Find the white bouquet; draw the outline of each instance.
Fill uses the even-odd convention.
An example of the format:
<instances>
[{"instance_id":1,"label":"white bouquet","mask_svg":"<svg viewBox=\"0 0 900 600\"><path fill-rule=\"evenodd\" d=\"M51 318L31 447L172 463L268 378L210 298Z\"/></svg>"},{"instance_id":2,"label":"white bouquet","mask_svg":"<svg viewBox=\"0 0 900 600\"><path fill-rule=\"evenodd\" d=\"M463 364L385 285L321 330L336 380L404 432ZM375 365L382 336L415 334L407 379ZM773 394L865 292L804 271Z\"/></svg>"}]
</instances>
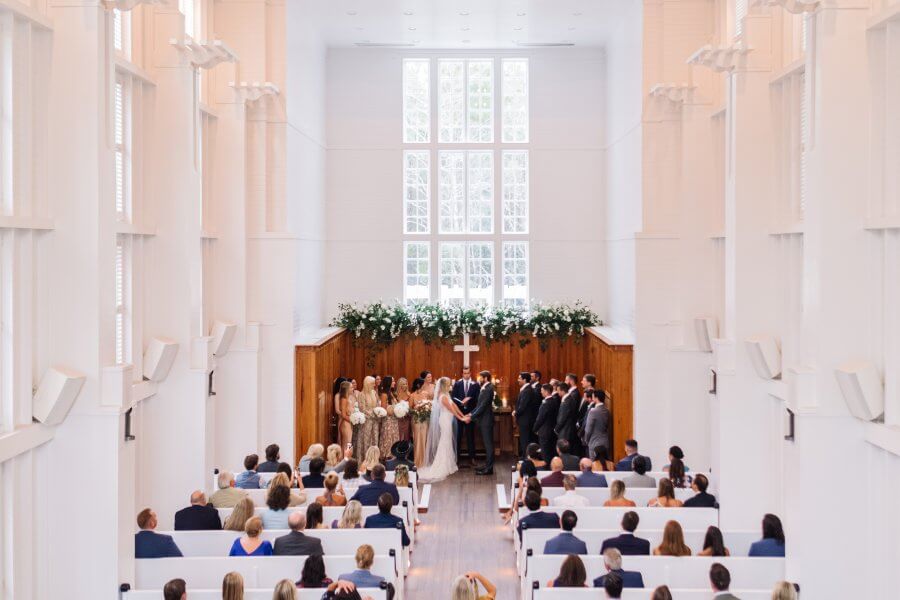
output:
<instances>
[{"instance_id":1,"label":"white bouquet","mask_svg":"<svg viewBox=\"0 0 900 600\"><path fill-rule=\"evenodd\" d=\"M352 412L349 419L351 424L355 426L362 425L366 422L366 417L361 411L357 410Z\"/></svg>"},{"instance_id":2,"label":"white bouquet","mask_svg":"<svg viewBox=\"0 0 900 600\"><path fill-rule=\"evenodd\" d=\"M373 409L373 414L378 418L383 418L387 416L387 412L386 409L380 406L378 406Z\"/></svg>"},{"instance_id":3,"label":"white bouquet","mask_svg":"<svg viewBox=\"0 0 900 600\"><path fill-rule=\"evenodd\" d=\"M401 401L396 403L393 408L394 416L400 419L406 417L409 412L410 408L408 401Z\"/></svg>"}]
</instances>

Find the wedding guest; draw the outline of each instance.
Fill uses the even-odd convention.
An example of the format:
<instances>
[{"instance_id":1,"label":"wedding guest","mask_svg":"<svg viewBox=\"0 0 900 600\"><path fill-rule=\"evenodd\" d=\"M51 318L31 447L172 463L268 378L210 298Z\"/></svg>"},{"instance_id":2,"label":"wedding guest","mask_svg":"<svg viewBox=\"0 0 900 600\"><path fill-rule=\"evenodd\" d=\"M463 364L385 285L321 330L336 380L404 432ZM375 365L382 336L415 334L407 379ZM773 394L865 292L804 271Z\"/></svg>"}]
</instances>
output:
<instances>
[{"instance_id":1,"label":"wedding guest","mask_svg":"<svg viewBox=\"0 0 900 600\"><path fill-rule=\"evenodd\" d=\"M335 519L332 523L332 529L354 529L362 527L362 506L360 502L355 500L350 500L345 507L339 520Z\"/></svg>"},{"instance_id":2,"label":"wedding guest","mask_svg":"<svg viewBox=\"0 0 900 600\"><path fill-rule=\"evenodd\" d=\"M423 397L428 400L433 400L435 391L435 382L432 373L426 370L420 373L420 377L423 381L422 392Z\"/></svg>"},{"instance_id":3,"label":"wedding guest","mask_svg":"<svg viewBox=\"0 0 900 600\"><path fill-rule=\"evenodd\" d=\"M356 443L357 454L356 458L360 460L364 459L364 454L371 446L379 446L381 422L375 415L375 408L380 406L374 377L368 376L363 380L363 387L359 397L359 409L365 417L365 423L359 426L359 434Z\"/></svg>"},{"instance_id":4,"label":"wedding guest","mask_svg":"<svg viewBox=\"0 0 900 600\"><path fill-rule=\"evenodd\" d=\"M605 507L634 507L636 506L635 502L626 498L625 495L626 488L625 483L621 480L614 480L610 487L610 496L609 500L605 501L603 505Z\"/></svg>"},{"instance_id":5,"label":"wedding guest","mask_svg":"<svg viewBox=\"0 0 900 600\"><path fill-rule=\"evenodd\" d=\"M244 581L242 575L237 572L229 572L223 577L222 592L222 600L244 600Z\"/></svg>"},{"instance_id":6,"label":"wedding guest","mask_svg":"<svg viewBox=\"0 0 900 600\"><path fill-rule=\"evenodd\" d=\"M657 507L672 508L683 507L684 503L676 498L674 487L669 479L664 477L660 479L657 491L657 497L652 499L648 503L648 507Z\"/></svg>"},{"instance_id":7,"label":"wedding guest","mask_svg":"<svg viewBox=\"0 0 900 600\"><path fill-rule=\"evenodd\" d=\"M563 467L563 460L559 457L554 457L551 462L551 473L540 480L543 487L562 487L564 478Z\"/></svg>"},{"instance_id":8,"label":"wedding guest","mask_svg":"<svg viewBox=\"0 0 900 600\"><path fill-rule=\"evenodd\" d=\"M287 529L289 516L288 508L290 503L290 489L283 485L277 485L269 489L266 501L268 508L260 513L265 529Z\"/></svg>"},{"instance_id":9,"label":"wedding guest","mask_svg":"<svg viewBox=\"0 0 900 600\"><path fill-rule=\"evenodd\" d=\"M297 600L298 594L295 583L288 579L283 579L277 582L273 590L272 600Z\"/></svg>"},{"instance_id":10,"label":"wedding guest","mask_svg":"<svg viewBox=\"0 0 900 600\"><path fill-rule=\"evenodd\" d=\"M786 581L780 581L775 584L772 593L771 600L799 600L797 589L795 585Z\"/></svg>"},{"instance_id":11,"label":"wedding guest","mask_svg":"<svg viewBox=\"0 0 900 600\"><path fill-rule=\"evenodd\" d=\"M283 472L278 472L270 482L269 489L269 493L271 493L272 488L279 486L286 487L290 490L290 481L287 475ZM305 504L307 500L307 494L303 491L299 491L296 493L290 491L288 505L290 507L301 506ZM284 463L287 467L290 471L290 466Z\"/></svg>"},{"instance_id":12,"label":"wedding guest","mask_svg":"<svg viewBox=\"0 0 900 600\"><path fill-rule=\"evenodd\" d=\"M772 514L766 514L763 519L762 524L762 529L763 539L752 544L749 551L748 556L753 557L785 557L785 538L781 522L779 518Z\"/></svg>"},{"instance_id":13,"label":"wedding guest","mask_svg":"<svg viewBox=\"0 0 900 600\"><path fill-rule=\"evenodd\" d=\"M493 583L481 574L475 571L471 571L457 577L453 582L451 588L451 600L494 600L496 597L497 590ZM479 596L478 587L479 583L485 590L485 594Z\"/></svg>"},{"instance_id":14,"label":"wedding guest","mask_svg":"<svg viewBox=\"0 0 900 600\"><path fill-rule=\"evenodd\" d=\"M695 496L683 502L685 507L709 507L718 508L718 503L714 495L707 493L709 482L707 477L702 474L697 474L691 485L692 490L696 492Z\"/></svg>"},{"instance_id":15,"label":"wedding guest","mask_svg":"<svg viewBox=\"0 0 900 600\"><path fill-rule=\"evenodd\" d=\"M368 544L362 544L357 550L355 557L357 569L352 572L339 575L338 581L348 581L361 588L377 588L384 581L383 577L372 574L371 569L374 559L374 550L372 546Z\"/></svg>"},{"instance_id":16,"label":"wedding guest","mask_svg":"<svg viewBox=\"0 0 900 600\"><path fill-rule=\"evenodd\" d=\"M315 443L310 445L306 453L300 459L297 470L303 473L309 472L309 466L311 459L324 457L325 447L321 444Z\"/></svg>"},{"instance_id":17,"label":"wedding guest","mask_svg":"<svg viewBox=\"0 0 900 600\"><path fill-rule=\"evenodd\" d=\"M475 407L480 390L480 385L471 376L471 368L467 365L462 368L461 378L453 384L451 396L460 401L460 409L463 415L470 414ZM475 465L475 424L458 421L457 426L457 435L456 442L458 462L461 467ZM465 439L468 458L468 463L462 463L462 443Z\"/></svg>"},{"instance_id":18,"label":"wedding guest","mask_svg":"<svg viewBox=\"0 0 900 600\"><path fill-rule=\"evenodd\" d=\"M615 575L621 579L623 588L643 588L644 584L642 574L636 571L627 571L622 568L622 554L617 548L608 548L602 554L604 561L604 565L608 572L607 574L594 579L593 584L595 588L604 587L605 580L609 574Z\"/></svg>"},{"instance_id":19,"label":"wedding guest","mask_svg":"<svg viewBox=\"0 0 900 600\"><path fill-rule=\"evenodd\" d=\"M364 528L371 529L378 528L395 529L399 528L401 531L401 538L403 547L409 546L410 540L406 531L403 519L392 514L392 510L394 503L390 493L384 492L378 499L378 513L367 518L365 522Z\"/></svg>"},{"instance_id":20,"label":"wedding guest","mask_svg":"<svg viewBox=\"0 0 900 600\"><path fill-rule=\"evenodd\" d=\"M391 453L394 457L386 462L386 469L390 471L392 470L396 471L399 466L405 466L408 471L416 471L416 464L409 458L412 451L412 446L410 442L405 440L400 440L391 449Z\"/></svg>"},{"instance_id":21,"label":"wedding guest","mask_svg":"<svg viewBox=\"0 0 900 600\"><path fill-rule=\"evenodd\" d=\"M271 444L265 449L266 461L260 463L257 469L257 473L270 472L275 472L279 464L280 458L280 447L276 444Z\"/></svg>"},{"instance_id":22,"label":"wedding guest","mask_svg":"<svg viewBox=\"0 0 900 600\"><path fill-rule=\"evenodd\" d=\"M679 446L675 445L670 447L668 455L669 464L664 466L661 470L668 472L672 461L676 459L682 461L682 465L685 457L683 450ZM684 468L685 472L690 470L685 464Z\"/></svg>"},{"instance_id":23,"label":"wedding guest","mask_svg":"<svg viewBox=\"0 0 900 600\"><path fill-rule=\"evenodd\" d=\"M296 583L296 587L301 588L322 588L326 587L332 583L331 579L327 577L323 555L313 555L306 558L301 574L301 578Z\"/></svg>"},{"instance_id":24,"label":"wedding guest","mask_svg":"<svg viewBox=\"0 0 900 600\"><path fill-rule=\"evenodd\" d=\"M235 539L229 553L229 556L269 556L273 554L272 544L269 541L260 539L260 534L263 529L263 525L262 520L255 516L247 520L244 530L247 536Z\"/></svg>"},{"instance_id":25,"label":"wedding guest","mask_svg":"<svg viewBox=\"0 0 900 600\"><path fill-rule=\"evenodd\" d=\"M313 502L306 507L306 511L307 523L306 528L310 530L321 529L328 529L328 525L324 523L324 513L322 505L315 502Z\"/></svg>"},{"instance_id":26,"label":"wedding guest","mask_svg":"<svg viewBox=\"0 0 900 600\"><path fill-rule=\"evenodd\" d=\"M528 470L526 468L524 481L521 475L520 480L516 487L516 495L511 504L510 508L503 516L503 520L504 524L508 524L518 509L524 502L525 495L532 490L540 496L540 506L549 506L549 501L542 496L542 488L539 481L536 476L533 465L528 465Z\"/></svg>"},{"instance_id":27,"label":"wedding guest","mask_svg":"<svg viewBox=\"0 0 900 600\"><path fill-rule=\"evenodd\" d=\"M572 452L578 456L584 455L584 447L582 441L583 431L590 402L584 396L578 387L578 378L574 373L570 373L565 376L564 381L569 385L570 391L577 399L576 405L575 423L573 435L569 440L571 445ZM585 392L589 389L593 391L593 387L585 386L584 390Z\"/></svg>"},{"instance_id":28,"label":"wedding guest","mask_svg":"<svg viewBox=\"0 0 900 600\"><path fill-rule=\"evenodd\" d=\"M630 488L651 488L656 487L656 481L651 477L646 475L647 467L647 458L642 456L637 456L632 462L634 473L623 478L623 482Z\"/></svg>"},{"instance_id":29,"label":"wedding guest","mask_svg":"<svg viewBox=\"0 0 900 600\"><path fill-rule=\"evenodd\" d=\"M348 460L341 478L343 491L346 497L350 497L355 494L359 487L367 483L361 477L358 470L358 462L354 457Z\"/></svg>"},{"instance_id":30,"label":"wedding guest","mask_svg":"<svg viewBox=\"0 0 900 600\"><path fill-rule=\"evenodd\" d=\"M540 481L537 477L530 477L525 484L525 495L529 492L535 492L540 498L540 506L545 507L549 506L549 500L543 496L543 490Z\"/></svg>"},{"instance_id":31,"label":"wedding guest","mask_svg":"<svg viewBox=\"0 0 900 600\"><path fill-rule=\"evenodd\" d=\"M627 439L625 442L625 448L626 456L619 461L615 466L615 471L633 471L632 463L637 456L641 456L638 453L638 442L633 439ZM646 461L645 466L645 471L649 471L652 470L652 463L648 457L644 457Z\"/></svg>"},{"instance_id":32,"label":"wedding guest","mask_svg":"<svg viewBox=\"0 0 900 600\"><path fill-rule=\"evenodd\" d=\"M277 478L281 485L282 484L294 489L302 487L296 473L287 462L280 462L276 470L275 475L264 484L261 484L260 488L269 488L273 486ZM285 478L278 478L278 474L283 474Z\"/></svg>"},{"instance_id":33,"label":"wedding guest","mask_svg":"<svg viewBox=\"0 0 900 600\"><path fill-rule=\"evenodd\" d=\"M551 500L550 505L556 507L586 507L590 506L590 502L588 498L576 492L577 481L575 476L567 473L563 478L563 486L564 490L563 494L555 497Z\"/></svg>"},{"instance_id":34,"label":"wedding guest","mask_svg":"<svg viewBox=\"0 0 900 600\"><path fill-rule=\"evenodd\" d=\"M186 583L183 579L177 578L171 580L166 583L163 589L163 600L187 600L186 589Z\"/></svg>"},{"instance_id":35,"label":"wedding guest","mask_svg":"<svg viewBox=\"0 0 900 600\"><path fill-rule=\"evenodd\" d=\"M157 514L149 508L145 508L137 515L137 524L140 530L134 537L135 559L154 558L181 557L182 553L171 536L154 532L158 524Z\"/></svg>"},{"instance_id":36,"label":"wedding guest","mask_svg":"<svg viewBox=\"0 0 900 600\"><path fill-rule=\"evenodd\" d=\"M571 445L569 441L561 438L557 442L556 446L558 458L562 461L564 471L578 471L580 458L574 454L570 453Z\"/></svg>"},{"instance_id":37,"label":"wedding guest","mask_svg":"<svg viewBox=\"0 0 900 600\"><path fill-rule=\"evenodd\" d=\"M560 404L560 397L556 394L552 385L543 383L540 387L542 400L534 426L534 431L537 435L542 454L545 460L550 460L556 455L555 446L557 440L555 430Z\"/></svg>"},{"instance_id":38,"label":"wedding guest","mask_svg":"<svg viewBox=\"0 0 900 600\"><path fill-rule=\"evenodd\" d=\"M350 415L356 408L356 403L352 393L352 386L351 382L341 377L335 382L340 381L335 396L335 412L339 418L338 426L339 440L341 447L346 448L353 443L353 427L350 421Z\"/></svg>"},{"instance_id":39,"label":"wedding guest","mask_svg":"<svg viewBox=\"0 0 900 600\"><path fill-rule=\"evenodd\" d=\"M244 531L247 520L254 516L255 508L253 500L249 497L245 497L234 507L231 513L227 518L223 526L223 530L238 531Z\"/></svg>"},{"instance_id":40,"label":"wedding guest","mask_svg":"<svg viewBox=\"0 0 900 600\"><path fill-rule=\"evenodd\" d=\"M393 408L397 401L394 391L394 381L392 376L386 375L381 381L378 390L379 400L380 406L386 410L387 414L381 421L379 444L380 454L386 458L391 457L391 450L394 444L400 440L399 424L398 420L393 413Z\"/></svg>"},{"instance_id":41,"label":"wedding guest","mask_svg":"<svg viewBox=\"0 0 900 600\"><path fill-rule=\"evenodd\" d=\"M624 514L621 523L623 532L618 536L604 540L601 546L601 554L610 548L615 548L619 550L622 555L650 555L650 542L645 539L636 537L634 533L638 527L639 521L639 515L634 511L630 511Z\"/></svg>"},{"instance_id":42,"label":"wedding guest","mask_svg":"<svg viewBox=\"0 0 900 600\"><path fill-rule=\"evenodd\" d=\"M376 446L370 446L365 453L364 460L361 466L362 468L362 477L367 481L371 482L372 478L371 471L375 466L381 464L381 450Z\"/></svg>"},{"instance_id":43,"label":"wedding guest","mask_svg":"<svg viewBox=\"0 0 900 600\"><path fill-rule=\"evenodd\" d=\"M720 563L713 563L710 569L709 576L710 583L713 591L715 600L739 600L738 597L730 593L729 590L731 579L730 573L726 567Z\"/></svg>"},{"instance_id":44,"label":"wedding guest","mask_svg":"<svg viewBox=\"0 0 900 600\"><path fill-rule=\"evenodd\" d=\"M653 551L653 556L691 556L691 550L684 541L683 529L678 521L670 520L665 524L661 543Z\"/></svg>"},{"instance_id":45,"label":"wedding guest","mask_svg":"<svg viewBox=\"0 0 900 600\"><path fill-rule=\"evenodd\" d=\"M340 479L336 472L332 472L327 474L324 481L325 493L317 497L315 502L323 506L345 506L347 502L346 496L338 490Z\"/></svg>"},{"instance_id":46,"label":"wedding guest","mask_svg":"<svg viewBox=\"0 0 900 600\"><path fill-rule=\"evenodd\" d=\"M677 458L673 458L668 469L668 477L675 488L684 488L691 485L693 478L685 474L685 468L683 462Z\"/></svg>"},{"instance_id":47,"label":"wedding guest","mask_svg":"<svg viewBox=\"0 0 900 600\"><path fill-rule=\"evenodd\" d=\"M394 484L399 488L410 487L410 481L409 468L403 464L399 464L394 471Z\"/></svg>"},{"instance_id":48,"label":"wedding guest","mask_svg":"<svg viewBox=\"0 0 900 600\"><path fill-rule=\"evenodd\" d=\"M375 506L381 494L386 492L390 493L395 505L400 503L399 493L396 485L385 482L386 473L383 465L377 464L372 469L372 473L373 481L367 485L360 487L351 499L360 501L363 506Z\"/></svg>"},{"instance_id":49,"label":"wedding guest","mask_svg":"<svg viewBox=\"0 0 900 600\"><path fill-rule=\"evenodd\" d=\"M512 412L512 416L516 423L519 434L519 455L525 458L527 446L533 442L533 429L537 416L541 400L536 394L531 385L531 373L524 371L519 373L517 383L519 387L515 408Z\"/></svg>"},{"instance_id":50,"label":"wedding guest","mask_svg":"<svg viewBox=\"0 0 900 600\"><path fill-rule=\"evenodd\" d=\"M560 572L556 578L547 582L547 587L560 588L579 588L586 587L587 573L583 562L577 555L569 554L560 567Z\"/></svg>"},{"instance_id":51,"label":"wedding guest","mask_svg":"<svg viewBox=\"0 0 900 600\"><path fill-rule=\"evenodd\" d=\"M620 600L623 588L623 581L616 573L610 573L605 576L603 587L606 593L606 598L610 600L616 599Z\"/></svg>"},{"instance_id":52,"label":"wedding guest","mask_svg":"<svg viewBox=\"0 0 900 600\"><path fill-rule=\"evenodd\" d=\"M595 488L604 487L608 487L608 483L605 476L594 472L592 468L592 461L586 457L580 460L579 466L581 473L576 480L579 487L590 487Z\"/></svg>"},{"instance_id":53,"label":"wedding guest","mask_svg":"<svg viewBox=\"0 0 900 600\"><path fill-rule=\"evenodd\" d=\"M324 472L327 473L333 472L338 473L342 473L346 465L347 460L352 457L352 449L342 450L341 446L337 444L332 444L327 447Z\"/></svg>"},{"instance_id":54,"label":"wedding guest","mask_svg":"<svg viewBox=\"0 0 900 600\"><path fill-rule=\"evenodd\" d=\"M576 432L576 423L580 399L577 394L577 390L572 390L568 384L564 382L559 382L556 387L556 391L560 398L560 407L558 412L556 425L554 431L558 440L557 445L557 453L559 450L559 442L562 441L569 443L572 439L577 437Z\"/></svg>"},{"instance_id":55,"label":"wedding guest","mask_svg":"<svg viewBox=\"0 0 900 600\"><path fill-rule=\"evenodd\" d=\"M324 487L324 478L323 474L325 467L325 460L321 457L316 457L309 461L309 474L302 477L302 484L304 488L309 488L318 489Z\"/></svg>"},{"instance_id":56,"label":"wedding guest","mask_svg":"<svg viewBox=\"0 0 900 600\"><path fill-rule=\"evenodd\" d=\"M190 530L222 530L222 525L218 512L215 507L207 503L206 495L201 490L195 490L190 497L190 506L180 510L175 513L174 522L174 528L177 531Z\"/></svg>"},{"instance_id":57,"label":"wedding guest","mask_svg":"<svg viewBox=\"0 0 900 600\"><path fill-rule=\"evenodd\" d=\"M723 556L731 556L727 547L725 547L722 532L717 526L709 526L705 535L702 551L698 553L698 556L712 556L716 557Z\"/></svg>"},{"instance_id":58,"label":"wedding guest","mask_svg":"<svg viewBox=\"0 0 900 600\"><path fill-rule=\"evenodd\" d=\"M615 471L615 465L609 458L607 447L606 445L599 445L594 447L593 446L592 457L593 457L592 468L596 472Z\"/></svg>"},{"instance_id":59,"label":"wedding guest","mask_svg":"<svg viewBox=\"0 0 900 600\"><path fill-rule=\"evenodd\" d=\"M404 376L397 379L396 392L397 402L406 402L410 408L412 407L411 396L408 380ZM411 441L411 412L404 417L398 419L400 441Z\"/></svg>"},{"instance_id":60,"label":"wedding guest","mask_svg":"<svg viewBox=\"0 0 900 600\"><path fill-rule=\"evenodd\" d=\"M651 600L673 600L673 597L669 588L667 585L661 585L654 589Z\"/></svg>"},{"instance_id":61,"label":"wedding guest","mask_svg":"<svg viewBox=\"0 0 900 600\"><path fill-rule=\"evenodd\" d=\"M585 448L594 449L598 447L607 447L609 443L609 425L611 417L609 409L605 406L605 397L602 390L596 390L592 389L585 393L590 393L589 399L591 400L590 407L585 418L584 430L582 434L582 438Z\"/></svg>"},{"instance_id":62,"label":"wedding guest","mask_svg":"<svg viewBox=\"0 0 900 600\"><path fill-rule=\"evenodd\" d=\"M238 504L243 498L247 497L247 492L235 487L236 484L234 476L230 471L220 471L217 477L217 485L219 489L210 496L209 501L215 508L232 508Z\"/></svg>"},{"instance_id":63,"label":"wedding guest","mask_svg":"<svg viewBox=\"0 0 900 600\"><path fill-rule=\"evenodd\" d=\"M584 541L578 538L572 533L577 524L577 517L576 513L570 510L566 510L562 514L560 521L562 529L561 533L545 542L544 550L543 554L580 554L584 555L588 554L587 547Z\"/></svg>"},{"instance_id":64,"label":"wedding guest","mask_svg":"<svg viewBox=\"0 0 900 600\"><path fill-rule=\"evenodd\" d=\"M559 515L554 512L546 512L540 511L541 505L541 498L539 494L533 491L527 493L525 497L525 506L531 513L520 519L517 526L520 543L523 528L543 528L558 529L560 525Z\"/></svg>"},{"instance_id":65,"label":"wedding guest","mask_svg":"<svg viewBox=\"0 0 900 600\"><path fill-rule=\"evenodd\" d=\"M258 455L254 454L246 455L243 463L245 470L236 477L236 487L243 489L260 489L260 477L256 470L259 460Z\"/></svg>"},{"instance_id":66,"label":"wedding guest","mask_svg":"<svg viewBox=\"0 0 900 600\"><path fill-rule=\"evenodd\" d=\"M287 534L276 539L273 546L274 555L278 556L285 555L297 556L312 555L323 555L322 543L320 539L315 537L307 536L304 532L306 525L306 515L302 512L292 512L288 519L288 525L291 531Z\"/></svg>"},{"instance_id":67,"label":"wedding guest","mask_svg":"<svg viewBox=\"0 0 900 600\"><path fill-rule=\"evenodd\" d=\"M421 420L414 417L412 424L412 434L414 453L414 461L417 465L424 464L427 445L429 423L428 419ZM429 400L425 398L422 388L425 381L421 378L415 378L411 386L410 403L413 410L421 410Z\"/></svg>"},{"instance_id":68,"label":"wedding guest","mask_svg":"<svg viewBox=\"0 0 900 600\"><path fill-rule=\"evenodd\" d=\"M526 458L519 464L519 472L521 477L523 470L529 462L534 467L535 471L544 470L548 469L549 460L544 460L541 448L537 443L531 443L526 450Z\"/></svg>"}]
</instances>

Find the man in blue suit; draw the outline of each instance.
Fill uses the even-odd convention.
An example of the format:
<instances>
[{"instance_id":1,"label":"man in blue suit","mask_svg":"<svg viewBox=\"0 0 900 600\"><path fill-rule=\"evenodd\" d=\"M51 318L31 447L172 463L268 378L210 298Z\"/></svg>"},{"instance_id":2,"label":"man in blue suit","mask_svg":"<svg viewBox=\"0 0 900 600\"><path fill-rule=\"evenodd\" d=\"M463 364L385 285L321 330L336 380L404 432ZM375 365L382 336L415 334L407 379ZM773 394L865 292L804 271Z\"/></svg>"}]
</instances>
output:
<instances>
[{"instance_id":1,"label":"man in blue suit","mask_svg":"<svg viewBox=\"0 0 900 600\"><path fill-rule=\"evenodd\" d=\"M470 369L467 364L462 370L462 378L454 383L451 394L453 399L459 401L458 406L464 415L470 414L475 408L481 387L478 382L472 379ZM475 434L476 424L457 421L457 458L460 467L467 467L475 464ZM465 464L459 460L462 456L462 442L464 436L465 438L469 463Z\"/></svg>"},{"instance_id":2,"label":"man in blue suit","mask_svg":"<svg viewBox=\"0 0 900 600\"><path fill-rule=\"evenodd\" d=\"M352 583L357 587L374 588L378 588L384 580L383 577L376 575L371 572L371 568L374 561L374 550L372 546L368 544L363 544L357 550L355 557L357 565L357 569L350 573L340 574L338 578L339 581L348 581Z\"/></svg>"},{"instance_id":3,"label":"man in blue suit","mask_svg":"<svg viewBox=\"0 0 900 600\"><path fill-rule=\"evenodd\" d=\"M587 458L582 458L579 463L579 467L581 472L577 479L577 487L602 487L608 487L608 482L603 474L594 473L592 469L592 461Z\"/></svg>"},{"instance_id":4,"label":"man in blue suit","mask_svg":"<svg viewBox=\"0 0 900 600\"><path fill-rule=\"evenodd\" d=\"M394 505L393 500L390 494L386 492L378 498L378 505L379 513L368 517L365 522L364 528L372 528L401 529L402 547L406 547L410 545L410 540L405 529L405 525L403 519L392 514L392 509Z\"/></svg>"},{"instance_id":5,"label":"man in blue suit","mask_svg":"<svg viewBox=\"0 0 900 600\"><path fill-rule=\"evenodd\" d=\"M707 476L698 473L694 479L691 487L697 494L693 497L684 501L684 507L705 507L718 508L718 503L714 495L707 493L707 490L709 482Z\"/></svg>"},{"instance_id":6,"label":"man in blue suit","mask_svg":"<svg viewBox=\"0 0 900 600\"><path fill-rule=\"evenodd\" d=\"M547 541L544 548L544 554L561 554L566 555L570 554L583 555L588 554L585 542L576 537L572 532L577 524L577 514L571 510L567 510L562 513L561 522L563 532Z\"/></svg>"},{"instance_id":7,"label":"man in blue suit","mask_svg":"<svg viewBox=\"0 0 900 600\"><path fill-rule=\"evenodd\" d=\"M526 494L524 503L526 508L531 512L526 516L520 519L517 527L520 543L521 541L523 528L540 528L557 529L561 526L558 514L554 512L541 512L541 497L537 492L531 491Z\"/></svg>"},{"instance_id":8,"label":"man in blue suit","mask_svg":"<svg viewBox=\"0 0 900 600\"><path fill-rule=\"evenodd\" d=\"M626 439L625 444L626 456L616 463L615 470L628 472L633 470L632 463L635 457L640 456L638 453L638 442L633 439ZM652 471L652 464L649 457L644 457L646 461L646 471Z\"/></svg>"},{"instance_id":9,"label":"man in blue suit","mask_svg":"<svg viewBox=\"0 0 900 600\"><path fill-rule=\"evenodd\" d=\"M641 573L636 571L626 571L622 569L622 555L618 549L614 548L608 548L603 554L605 565L608 571L607 575L601 576L594 579L593 583L596 588L604 587L606 577L610 574L614 574L622 580L623 587L628 588L644 588L644 583Z\"/></svg>"},{"instance_id":10,"label":"man in blue suit","mask_svg":"<svg viewBox=\"0 0 900 600\"><path fill-rule=\"evenodd\" d=\"M605 553L606 549L613 548L618 549L622 555L650 555L650 541L637 537L633 534L639 523L639 515L634 511L628 511L623 517L621 524L624 532L618 536L603 541L601 548L601 553Z\"/></svg>"},{"instance_id":11,"label":"man in blue suit","mask_svg":"<svg viewBox=\"0 0 900 600\"><path fill-rule=\"evenodd\" d=\"M147 507L137 516L137 523L141 531L135 534L135 559L153 558L182 557L183 555L171 536L158 534L153 530L158 526L157 514Z\"/></svg>"},{"instance_id":12,"label":"man in blue suit","mask_svg":"<svg viewBox=\"0 0 900 600\"><path fill-rule=\"evenodd\" d=\"M373 467L371 471L373 480L370 484L361 486L350 500L357 500L364 506L377 506L379 497L384 493L390 493L395 505L400 503L399 492L395 484L385 482L386 471L383 465L378 464Z\"/></svg>"},{"instance_id":13,"label":"man in blue suit","mask_svg":"<svg viewBox=\"0 0 900 600\"><path fill-rule=\"evenodd\" d=\"M256 470L259 462L259 457L255 454L250 454L245 457L244 462L245 471L241 472L236 479L235 487L242 489L260 489L260 477Z\"/></svg>"}]
</instances>

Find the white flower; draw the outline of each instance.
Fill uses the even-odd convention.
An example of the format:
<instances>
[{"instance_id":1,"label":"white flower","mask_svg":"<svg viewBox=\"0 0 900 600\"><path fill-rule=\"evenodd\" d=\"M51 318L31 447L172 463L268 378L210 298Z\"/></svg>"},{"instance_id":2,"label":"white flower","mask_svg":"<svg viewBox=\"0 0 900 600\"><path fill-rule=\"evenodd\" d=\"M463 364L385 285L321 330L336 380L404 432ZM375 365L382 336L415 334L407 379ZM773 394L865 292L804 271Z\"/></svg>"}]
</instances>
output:
<instances>
[{"instance_id":1,"label":"white flower","mask_svg":"<svg viewBox=\"0 0 900 600\"><path fill-rule=\"evenodd\" d=\"M373 413L376 417L381 418L383 418L387 416L387 410L380 406L378 406L373 409Z\"/></svg>"},{"instance_id":2,"label":"white flower","mask_svg":"<svg viewBox=\"0 0 900 600\"><path fill-rule=\"evenodd\" d=\"M380 330L385 330L385 326L383 325L381 325L380 328Z\"/></svg>"},{"instance_id":3,"label":"white flower","mask_svg":"<svg viewBox=\"0 0 900 600\"><path fill-rule=\"evenodd\" d=\"M395 417L399 418L403 418L409 413L410 407L407 401L400 401L394 405L393 409Z\"/></svg>"},{"instance_id":4,"label":"white flower","mask_svg":"<svg viewBox=\"0 0 900 600\"><path fill-rule=\"evenodd\" d=\"M366 417L361 411L357 410L352 412L349 419L352 425L363 425L366 421Z\"/></svg>"}]
</instances>

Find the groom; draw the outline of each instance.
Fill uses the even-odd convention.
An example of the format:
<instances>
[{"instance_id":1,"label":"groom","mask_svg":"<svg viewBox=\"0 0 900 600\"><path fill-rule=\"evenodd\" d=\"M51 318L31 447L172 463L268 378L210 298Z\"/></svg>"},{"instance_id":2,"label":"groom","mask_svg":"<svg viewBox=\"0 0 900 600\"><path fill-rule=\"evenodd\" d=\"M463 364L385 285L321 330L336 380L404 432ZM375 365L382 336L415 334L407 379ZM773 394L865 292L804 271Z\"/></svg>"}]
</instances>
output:
<instances>
[{"instance_id":1,"label":"groom","mask_svg":"<svg viewBox=\"0 0 900 600\"><path fill-rule=\"evenodd\" d=\"M474 472L479 475L492 475L494 460L493 429L494 424L493 401L495 393L491 373L485 370L480 372L478 379L480 386L476 407L470 415L473 424L480 430L486 454L486 460L485 465Z\"/></svg>"}]
</instances>

